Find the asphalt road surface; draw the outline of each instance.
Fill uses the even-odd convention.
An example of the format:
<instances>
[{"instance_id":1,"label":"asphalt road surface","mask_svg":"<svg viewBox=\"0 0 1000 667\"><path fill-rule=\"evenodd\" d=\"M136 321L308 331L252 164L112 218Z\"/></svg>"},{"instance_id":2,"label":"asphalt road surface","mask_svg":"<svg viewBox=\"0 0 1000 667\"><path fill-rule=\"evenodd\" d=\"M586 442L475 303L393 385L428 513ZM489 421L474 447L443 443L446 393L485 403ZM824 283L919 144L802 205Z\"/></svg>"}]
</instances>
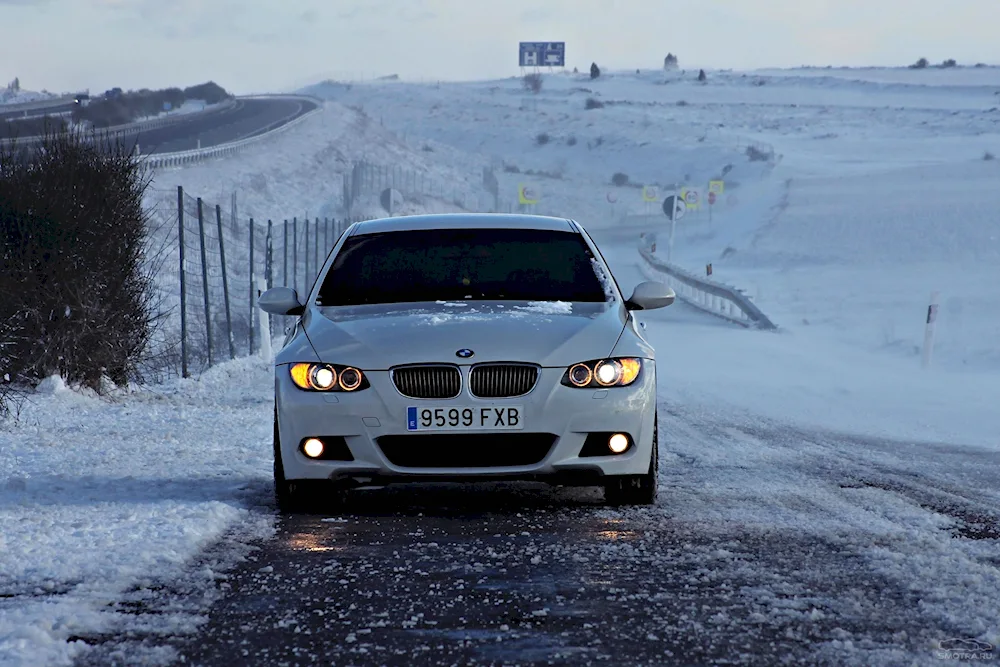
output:
<instances>
[{"instance_id":1,"label":"asphalt road surface","mask_svg":"<svg viewBox=\"0 0 1000 667\"><path fill-rule=\"evenodd\" d=\"M356 491L339 508L280 518L275 535L227 574L215 574L215 597L206 621L194 635L162 636L163 622L185 613L200 614L199 602L213 597L193 586L136 591L119 609L152 622L148 632L80 638L96 647L78 665L135 665L132 656L171 653L187 665L500 665L500 664L667 665L667 664L941 664L935 642L995 631L1000 583L1000 452L807 431L760 419L660 404L661 496L654 507L609 509L597 489L550 488L539 484L423 485ZM271 512L269 484L254 489L262 512ZM192 567L192 573L218 568L211 552Z\"/></svg>"},{"instance_id":2,"label":"asphalt road surface","mask_svg":"<svg viewBox=\"0 0 1000 667\"><path fill-rule=\"evenodd\" d=\"M205 148L244 139L275 128L316 108L317 102L298 99L277 98L239 99L233 107L210 113L194 115L190 120L143 132L135 137L139 144L142 154L176 152L195 149L199 146Z\"/></svg>"},{"instance_id":3,"label":"asphalt road surface","mask_svg":"<svg viewBox=\"0 0 1000 667\"><path fill-rule=\"evenodd\" d=\"M39 108L12 110L4 110L0 105L0 121L33 118L49 114L60 114L73 111L75 104L71 102L57 105Z\"/></svg>"}]
</instances>

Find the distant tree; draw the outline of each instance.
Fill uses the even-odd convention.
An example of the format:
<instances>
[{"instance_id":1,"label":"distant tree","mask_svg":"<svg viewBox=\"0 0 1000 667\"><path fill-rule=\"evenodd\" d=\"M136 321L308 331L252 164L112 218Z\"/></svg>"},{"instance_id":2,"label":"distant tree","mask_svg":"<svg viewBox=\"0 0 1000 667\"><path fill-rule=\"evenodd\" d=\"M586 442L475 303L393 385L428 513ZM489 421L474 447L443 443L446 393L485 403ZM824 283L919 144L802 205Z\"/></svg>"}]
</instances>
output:
<instances>
[{"instance_id":1,"label":"distant tree","mask_svg":"<svg viewBox=\"0 0 1000 667\"><path fill-rule=\"evenodd\" d=\"M942 62L941 67L944 68L953 68L957 66L957 61L953 59L949 59Z\"/></svg>"},{"instance_id":2,"label":"distant tree","mask_svg":"<svg viewBox=\"0 0 1000 667\"><path fill-rule=\"evenodd\" d=\"M664 70L677 70L679 67L678 59L674 54L668 53L664 60Z\"/></svg>"},{"instance_id":3,"label":"distant tree","mask_svg":"<svg viewBox=\"0 0 1000 667\"><path fill-rule=\"evenodd\" d=\"M702 68L700 71L699 69L698 81L703 82L707 81L707 77L705 72Z\"/></svg>"},{"instance_id":4,"label":"distant tree","mask_svg":"<svg viewBox=\"0 0 1000 667\"><path fill-rule=\"evenodd\" d=\"M923 69L928 67L929 63L926 58L920 58L917 62L909 66L910 69Z\"/></svg>"},{"instance_id":5,"label":"distant tree","mask_svg":"<svg viewBox=\"0 0 1000 667\"><path fill-rule=\"evenodd\" d=\"M596 79L601 75L601 71L595 61L591 66L590 71L590 79Z\"/></svg>"},{"instance_id":6,"label":"distant tree","mask_svg":"<svg viewBox=\"0 0 1000 667\"><path fill-rule=\"evenodd\" d=\"M20 85L19 78L17 77L16 76L12 84L12 89L15 93L20 91Z\"/></svg>"}]
</instances>

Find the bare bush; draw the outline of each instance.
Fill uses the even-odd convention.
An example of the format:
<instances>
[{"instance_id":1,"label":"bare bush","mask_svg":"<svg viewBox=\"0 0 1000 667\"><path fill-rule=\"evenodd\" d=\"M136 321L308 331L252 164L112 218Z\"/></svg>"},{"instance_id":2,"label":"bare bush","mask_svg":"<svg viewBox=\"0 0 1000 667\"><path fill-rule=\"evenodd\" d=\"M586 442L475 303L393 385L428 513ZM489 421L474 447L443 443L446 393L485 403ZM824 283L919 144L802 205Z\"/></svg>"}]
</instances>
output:
<instances>
[{"instance_id":1,"label":"bare bush","mask_svg":"<svg viewBox=\"0 0 1000 667\"><path fill-rule=\"evenodd\" d=\"M107 378L119 386L138 378L141 361L160 320L153 280L154 265L147 256L147 217L141 202L150 180L142 163L121 143L88 140L76 133L52 133L30 148L0 149L0 323L0 348L3 352L4 372L14 385L31 385L52 374L102 393L107 387Z\"/></svg>"},{"instance_id":2,"label":"bare bush","mask_svg":"<svg viewBox=\"0 0 1000 667\"><path fill-rule=\"evenodd\" d=\"M543 84L541 73L530 73L524 75L522 79L522 87L527 90L535 94L538 94L542 90Z\"/></svg>"},{"instance_id":3,"label":"bare bush","mask_svg":"<svg viewBox=\"0 0 1000 667\"><path fill-rule=\"evenodd\" d=\"M994 154L989 151L986 151L983 156L983 160L986 161L991 161L995 160L995 158Z\"/></svg>"},{"instance_id":4,"label":"bare bush","mask_svg":"<svg viewBox=\"0 0 1000 667\"><path fill-rule=\"evenodd\" d=\"M629 178L627 174L620 172L616 172L611 179L611 183L616 186L621 187L627 185L629 182Z\"/></svg>"},{"instance_id":5,"label":"bare bush","mask_svg":"<svg viewBox=\"0 0 1000 667\"><path fill-rule=\"evenodd\" d=\"M745 153L751 162L760 161L770 161L773 157L773 153L760 147L753 145L747 147Z\"/></svg>"},{"instance_id":6,"label":"bare bush","mask_svg":"<svg viewBox=\"0 0 1000 667\"><path fill-rule=\"evenodd\" d=\"M586 99L585 105L585 109L588 110L602 108L605 106L603 102L591 97Z\"/></svg>"},{"instance_id":7,"label":"bare bush","mask_svg":"<svg viewBox=\"0 0 1000 667\"><path fill-rule=\"evenodd\" d=\"M551 138L547 133L543 132L536 135L536 144L540 146L545 145L549 143Z\"/></svg>"},{"instance_id":8,"label":"bare bush","mask_svg":"<svg viewBox=\"0 0 1000 667\"><path fill-rule=\"evenodd\" d=\"M910 69L924 69L928 67L929 63L926 58L920 58L919 60L909 66Z\"/></svg>"}]
</instances>

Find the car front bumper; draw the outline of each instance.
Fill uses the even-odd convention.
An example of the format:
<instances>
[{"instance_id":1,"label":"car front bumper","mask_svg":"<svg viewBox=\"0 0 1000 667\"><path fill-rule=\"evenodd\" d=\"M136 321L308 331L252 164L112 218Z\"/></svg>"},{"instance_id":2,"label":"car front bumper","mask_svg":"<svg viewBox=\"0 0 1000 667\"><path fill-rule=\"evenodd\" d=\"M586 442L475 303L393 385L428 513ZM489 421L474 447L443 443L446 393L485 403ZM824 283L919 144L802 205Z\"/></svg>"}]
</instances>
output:
<instances>
[{"instance_id":1,"label":"car front bumper","mask_svg":"<svg viewBox=\"0 0 1000 667\"><path fill-rule=\"evenodd\" d=\"M645 359L639 378L630 386L605 389L577 389L560 384L565 369L543 368L534 389L525 396L507 399L479 399L468 395L465 382L462 395L453 399L410 399L398 393L387 371L365 372L371 387L354 393L302 391L291 382L287 365L276 366L275 392L282 461L285 479L329 479L349 485L421 480L534 479L570 483L598 483L602 476L647 473L652 450L656 399L654 362ZM407 430L407 407L500 408L513 405L522 406L523 429L455 432L413 432ZM512 464L451 464L435 446L447 440L449 447L496 448L531 440L524 434L546 434L551 444L540 459ZM344 438L353 461L309 459L300 449L301 443L307 438ZM580 456L589 433L626 433L633 443L625 453L594 456ZM463 367L463 380L467 380L468 367ZM435 433L447 436L435 441Z\"/></svg>"}]
</instances>

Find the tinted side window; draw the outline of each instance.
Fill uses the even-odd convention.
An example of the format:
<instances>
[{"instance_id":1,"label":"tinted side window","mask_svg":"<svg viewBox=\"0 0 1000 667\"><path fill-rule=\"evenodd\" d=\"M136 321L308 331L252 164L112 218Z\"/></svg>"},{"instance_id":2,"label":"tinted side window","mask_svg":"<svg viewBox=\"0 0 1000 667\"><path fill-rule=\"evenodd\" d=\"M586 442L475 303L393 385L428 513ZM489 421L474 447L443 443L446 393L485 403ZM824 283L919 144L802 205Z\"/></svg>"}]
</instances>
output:
<instances>
[{"instance_id":1,"label":"tinted side window","mask_svg":"<svg viewBox=\"0 0 1000 667\"><path fill-rule=\"evenodd\" d=\"M607 298L592 264L593 255L581 235L568 231L502 229L456 229L388 232L354 236L348 239L336 257L320 289L317 304L327 306L450 300L504 300L602 302Z\"/></svg>"}]
</instances>

